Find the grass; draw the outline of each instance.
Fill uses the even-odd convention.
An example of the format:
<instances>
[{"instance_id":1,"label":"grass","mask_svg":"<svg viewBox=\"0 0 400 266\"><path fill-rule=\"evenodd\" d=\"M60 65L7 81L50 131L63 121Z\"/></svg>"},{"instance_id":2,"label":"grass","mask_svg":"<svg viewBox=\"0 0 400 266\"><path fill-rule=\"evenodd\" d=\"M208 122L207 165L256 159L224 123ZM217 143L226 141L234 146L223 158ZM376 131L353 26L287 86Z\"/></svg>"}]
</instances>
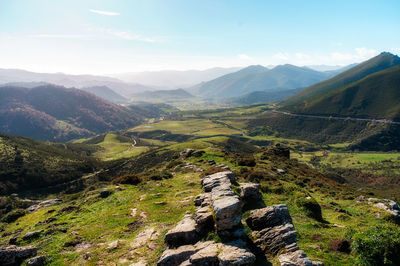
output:
<instances>
[{"instance_id":1,"label":"grass","mask_svg":"<svg viewBox=\"0 0 400 266\"><path fill-rule=\"evenodd\" d=\"M114 160L124 158L129 158L148 150L148 147L141 146L137 146L133 147L131 142L122 142L117 139L117 135L109 133L105 136L104 141L98 144L102 149L94 154L94 156L101 159L106 161L110 160Z\"/></svg>"}]
</instances>

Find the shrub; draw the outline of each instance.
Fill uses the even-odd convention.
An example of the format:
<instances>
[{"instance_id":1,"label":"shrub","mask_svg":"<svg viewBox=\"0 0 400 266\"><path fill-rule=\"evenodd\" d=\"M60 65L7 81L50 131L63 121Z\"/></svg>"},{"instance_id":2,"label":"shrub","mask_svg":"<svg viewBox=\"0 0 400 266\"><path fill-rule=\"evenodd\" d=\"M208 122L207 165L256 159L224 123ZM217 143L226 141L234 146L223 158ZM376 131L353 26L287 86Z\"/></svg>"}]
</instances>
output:
<instances>
[{"instance_id":1,"label":"shrub","mask_svg":"<svg viewBox=\"0 0 400 266\"><path fill-rule=\"evenodd\" d=\"M314 198L310 197L300 196L297 200L296 202L297 206L302 208L304 211L306 215L319 221L323 221L322 216L321 208L317 201Z\"/></svg>"},{"instance_id":2,"label":"shrub","mask_svg":"<svg viewBox=\"0 0 400 266\"><path fill-rule=\"evenodd\" d=\"M113 184L127 184L136 185L142 182L142 178L136 175L125 175L123 176L118 177L113 180L112 181Z\"/></svg>"},{"instance_id":3,"label":"shrub","mask_svg":"<svg viewBox=\"0 0 400 266\"><path fill-rule=\"evenodd\" d=\"M254 158L250 157L243 157L245 158L240 158L238 161L238 165L241 166L245 166L254 167L256 164L256 162Z\"/></svg>"},{"instance_id":4,"label":"shrub","mask_svg":"<svg viewBox=\"0 0 400 266\"><path fill-rule=\"evenodd\" d=\"M397 225L388 224L384 226L381 225L370 228L366 231L357 233L353 236L354 242L353 240L352 246L353 250L358 254L357 261L362 265L400 265L400 230Z\"/></svg>"},{"instance_id":5,"label":"shrub","mask_svg":"<svg viewBox=\"0 0 400 266\"><path fill-rule=\"evenodd\" d=\"M334 239L329 242L329 249L333 251L347 253L348 255L351 251L350 247L350 243L348 240L342 239Z\"/></svg>"},{"instance_id":6,"label":"shrub","mask_svg":"<svg viewBox=\"0 0 400 266\"><path fill-rule=\"evenodd\" d=\"M202 177L216 173L220 172L227 171L226 169L220 167L216 167L214 166L212 167L211 167L202 172L201 177Z\"/></svg>"},{"instance_id":7,"label":"shrub","mask_svg":"<svg viewBox=\"0 0 400 266\"><path fill-rule=\"evenodd\" d=\"M11 223L15 221L19 218L25 215L26 213L26 211L22 209L15 209L5 215L1 220L3 222L7 223Z\"/></svg>"},{"instance_id":8,"label":"shrub","mask_svg":"<svg viewBox=\"0 0 400 266\"><path fill-rule=\"evenodd\" d=\"M169 179L173 177L173 176L170 172L164 171L163 172L152 174L150 177L150 179L155 180Z\"/></svg>"},{"instance_id":9,"label":"shrub","mask_svg":"<svg viewBox=\"0 0 400 266\"><path fill-rule=\"evenodd\" d=\"M259 171L252 171L248 176L247 178L252 182L259 182L264 179L265 179L266 173Z\"/></svg>"}]
</instances>

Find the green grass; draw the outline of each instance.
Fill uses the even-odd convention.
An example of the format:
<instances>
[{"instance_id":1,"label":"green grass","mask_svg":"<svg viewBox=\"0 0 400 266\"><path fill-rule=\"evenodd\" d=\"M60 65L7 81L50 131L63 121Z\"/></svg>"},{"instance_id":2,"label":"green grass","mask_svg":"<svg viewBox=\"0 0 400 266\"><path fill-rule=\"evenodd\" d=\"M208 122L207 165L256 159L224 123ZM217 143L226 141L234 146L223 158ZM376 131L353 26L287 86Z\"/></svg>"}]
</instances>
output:
<instances>
[{"instance_id":1,"label":"green grass","mask_svg":"<svg viewBox=\"0 0 400 266\"><path fill-rule=\"evenodd\" d=\"M124 158L129 158L148 150L148 147L141 146L137 146L133 147L131 142L122 142L117 139L117 135L111 133L106 135L104 141L98 144L102 149L94 154L94 156L101 159L106 161L109 160L114 160Z\"/></svg>"}]
</instances>

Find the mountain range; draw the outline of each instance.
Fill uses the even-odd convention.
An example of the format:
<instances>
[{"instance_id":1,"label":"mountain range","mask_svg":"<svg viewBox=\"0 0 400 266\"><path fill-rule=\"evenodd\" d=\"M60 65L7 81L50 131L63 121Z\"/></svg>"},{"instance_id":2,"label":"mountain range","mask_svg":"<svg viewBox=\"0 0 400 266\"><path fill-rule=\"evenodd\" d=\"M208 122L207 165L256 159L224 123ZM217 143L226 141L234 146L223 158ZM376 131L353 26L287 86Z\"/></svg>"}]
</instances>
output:
<instances>
[{"instance_id":1,"label":"mountain range","mask_svg":"<svg viewBox=\"0 0 400 266\"><path fill-rule=\"evenodd\" d=\"M90 93L76 89L68 89L64 87L52 85L44 85L37 87L31 88L16 87L10 86L0 87L0 132L28 137L41 140L47 140L64 141L80 137L88 136L108 131L130 127L138 124L141 118L135 115L127 109L123 107L104 100Z\"/></svg>"},{"instance_id":2,"label":"mountain range","mask_svg":"<svg viewBox=\"0 0 400 266\"><path fill-rule=\"evenodd\" d=\"M329 78L332 74L325 72L316 71L307 67L299 67L287 64L277 66L271 69L258 65L254 65L201 84L200 84L187 90L197 96L205 98L229 98L242 96L257 91L285 91L302 88Z\"/></svg>"}]
</instances>

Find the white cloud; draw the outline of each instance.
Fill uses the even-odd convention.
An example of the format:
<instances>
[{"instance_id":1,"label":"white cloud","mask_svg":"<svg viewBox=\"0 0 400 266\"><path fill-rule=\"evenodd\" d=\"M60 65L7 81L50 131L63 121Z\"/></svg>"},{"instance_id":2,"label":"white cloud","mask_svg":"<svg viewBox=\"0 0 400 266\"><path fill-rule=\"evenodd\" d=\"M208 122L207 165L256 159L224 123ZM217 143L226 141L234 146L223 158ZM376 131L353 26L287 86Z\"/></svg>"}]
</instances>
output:
<instances>
[{"instance_id":1,"label":"white cloud","mask_svg":"<svg viewBox=\"0 0 400 266\"><path fill-rule=\"evenodd\" d=\"M290 55L288 53L280 52L272 56L275 58L281 60L288 60L290 59Z\"/></svg>"},{"instance_id":2,"label":"white cloud","mask_svg":"<svg viewBox=\"0 0 400 266\"><path fill-rule=\"evenodd\" d=\"M89 31L94 33L95 34L97 38L109 38L126 40L137 41L147 42L150 43L160 42L163 40L152 38L146 37L132 32L130 31L123 31L111 29L103 28L88 28ZM99 36L96 35L101 35Z\"/></svg>"},{"instance_id":3,"label":"white cloud","mask_svg":"<svg viewBox=\"0 0 400 266\"><path fill-rule=\"evenodd\" d=\"M86 40L91 39L90 37L86 35L70 34L31 34L33 35L29 35L29 37L35 38L39 38L56 39L77 39Z\"/></svg>"},{"instance_id":4,"label":"white cloud","mask_svg":"<svg viewBox=\"0 0 400 266\"><path fill-rule=\"evenodd\" d=\"M117 12L105 11L103 10L89 9L90 12L97 14L109 16L118 16L121 14Z\"/></svg>"},{"instance_id":5,"label":"white cloud","mask_svg":"<svg viewBox=\"0 0 400 266\"><path fill-rule=\"evenodd\" d=\"M245 54L239 54L238 57L239 59L244 60L252 60L253 58Z\"/></svg>"},{"instance_id":6,"label":"white cloud","mask_svg":"<svg viewBox=\"0 0 400 266\"><path fill-rule=\"evenodd\" d=\"M358 62L366 60L379 54L379 52L374 49L364 48L366 47L362 47L358 48L355 48L353 53L347 53L335 52L331 53L331 56L330 56L332 60L340 63L342 62L347 63L354 62Z\"/></svg>"}]
</instances>

